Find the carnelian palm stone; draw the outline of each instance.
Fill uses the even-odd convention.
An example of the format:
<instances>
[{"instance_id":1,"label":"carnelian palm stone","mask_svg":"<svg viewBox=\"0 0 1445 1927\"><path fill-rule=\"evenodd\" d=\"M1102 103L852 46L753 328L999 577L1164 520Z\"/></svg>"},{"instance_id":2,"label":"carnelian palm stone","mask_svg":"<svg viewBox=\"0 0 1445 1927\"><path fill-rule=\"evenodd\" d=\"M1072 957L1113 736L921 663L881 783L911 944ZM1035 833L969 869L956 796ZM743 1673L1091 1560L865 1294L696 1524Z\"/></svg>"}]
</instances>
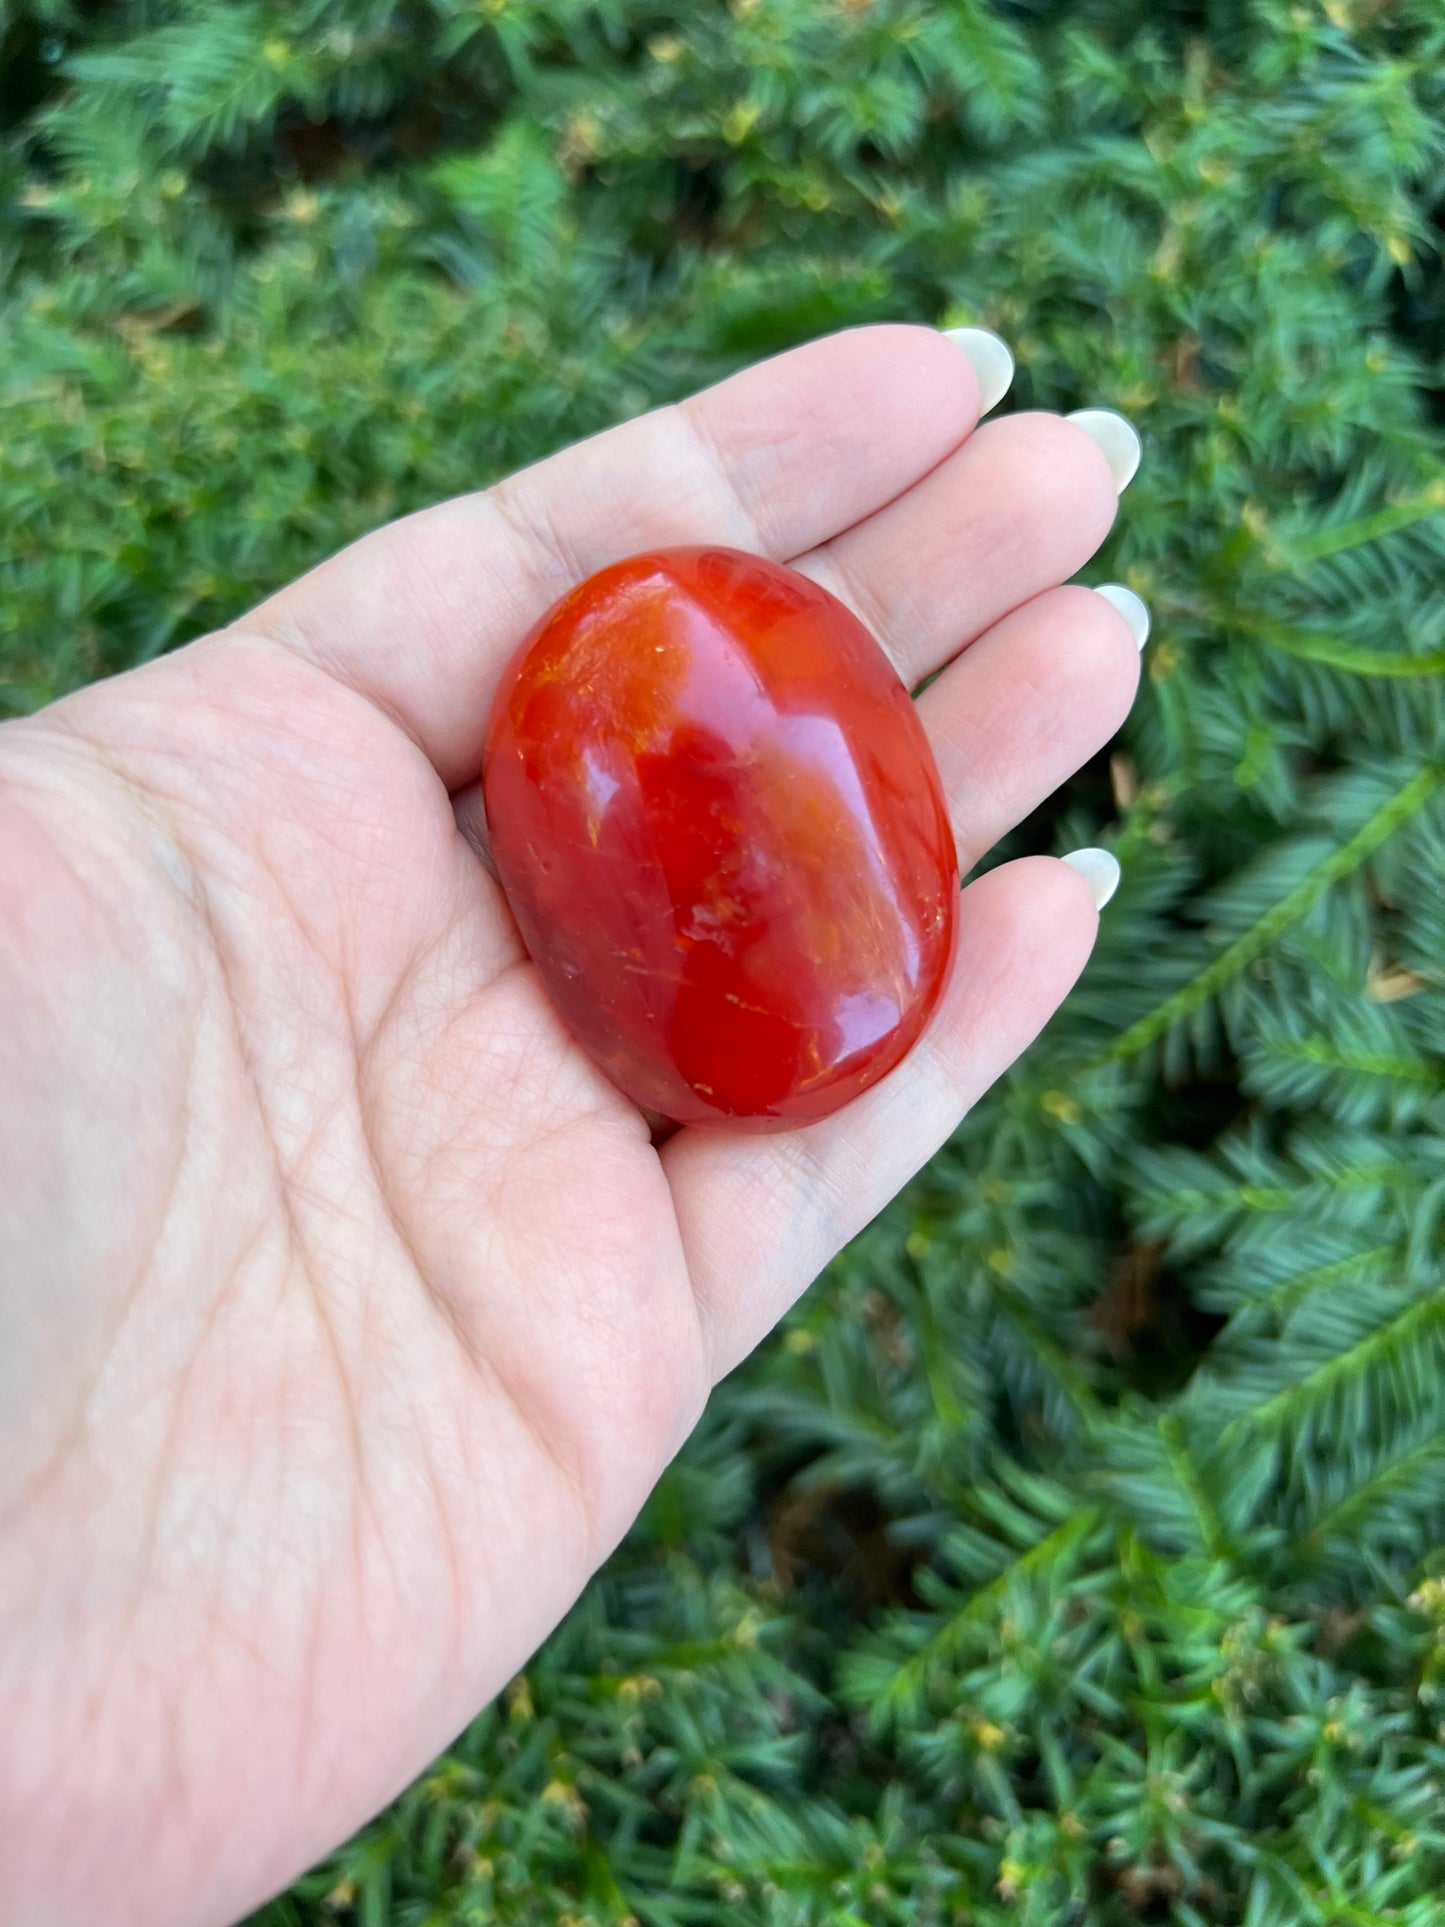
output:
<instances>
[{"instance_id":1,"label":"carnelian palm stone","mask_svg":"<svg viewBox=\"0 0 1445 1927\"><path fill-rule=\"evenodd\" d=\"M938 773L910 696L871 634L834 596L788 568L729 548L689 547L651 551L605 567L556 602L523 640L494 699L484 762L484 796L495 864L522 937L560 1016L598 1065L639 1105L676 1121L777 1129L829 1114L894 1067L916 1040L939 996L952 954L958 886L954 845Z\"/></svg>"}]
</instances>

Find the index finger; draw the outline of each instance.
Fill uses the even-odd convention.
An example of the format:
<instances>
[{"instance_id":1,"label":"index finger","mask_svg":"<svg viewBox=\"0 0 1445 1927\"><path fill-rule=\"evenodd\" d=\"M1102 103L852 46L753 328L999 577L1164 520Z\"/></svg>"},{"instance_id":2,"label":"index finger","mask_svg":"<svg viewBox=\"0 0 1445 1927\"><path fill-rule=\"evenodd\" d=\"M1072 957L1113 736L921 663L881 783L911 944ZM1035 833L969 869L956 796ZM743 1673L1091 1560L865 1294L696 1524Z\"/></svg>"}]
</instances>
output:
<instances>
[{"instance_id":1,"label":"index finger","mask_svg":"<svg viewBox=\"0 0 1445 1927\"><path fill-rule=\"evenodd\" d=\"M412 735L453 790L478 775L487 708L501 667L530 624L568 587L607 563L656 545L712 541L784 561L825 541L902 493L964 441L978 415L978 383L965 352L932 328L886 324L827 337L754 366L684 402L663 407L565 450L487 490L429 508L369 534L259 606L234 627L284 643L380 705Z\"/></svg>"}]
</instances>

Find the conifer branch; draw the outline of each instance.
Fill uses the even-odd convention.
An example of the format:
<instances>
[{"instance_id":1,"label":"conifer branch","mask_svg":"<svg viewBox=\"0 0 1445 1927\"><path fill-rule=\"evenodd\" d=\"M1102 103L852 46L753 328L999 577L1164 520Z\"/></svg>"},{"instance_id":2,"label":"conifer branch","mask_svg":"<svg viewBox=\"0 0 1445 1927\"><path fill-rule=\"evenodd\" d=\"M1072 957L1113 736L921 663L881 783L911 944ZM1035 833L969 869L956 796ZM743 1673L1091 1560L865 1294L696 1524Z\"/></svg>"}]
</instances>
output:
<instances>
[{"instance_id":1,"label":"conifer branch","mask_svg":"<svg viewBox=\"0 0 1445 1927\"><path fill-rule=\"evenodd\" d=\"M1436 794L1445 778L1440 767L1428 765L1413 772L1398 789L1347 841L1333 850L1248 931L1228 945L1203 971L1126 1029L1090 1061L1094 1065L1123 1062L1135 1056L1228 985L1268 950L1284 931L1309 912L1325 892L1360 868L1397 829Z\"/></svg>"}]
</instances>

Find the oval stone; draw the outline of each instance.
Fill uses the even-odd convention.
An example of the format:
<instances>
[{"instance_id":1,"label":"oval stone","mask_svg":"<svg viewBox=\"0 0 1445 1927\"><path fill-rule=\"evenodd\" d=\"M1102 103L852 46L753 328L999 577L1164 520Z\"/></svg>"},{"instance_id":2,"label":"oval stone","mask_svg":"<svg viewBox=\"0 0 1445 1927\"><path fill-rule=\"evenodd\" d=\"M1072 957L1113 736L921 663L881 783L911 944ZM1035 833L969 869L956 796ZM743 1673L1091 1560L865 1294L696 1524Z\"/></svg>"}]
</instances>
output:
<instances>
[{"instance_id":1,"label":"oval stone","mask_svg":"<svg viewBox=\"0 0 1445 1927\"><path fill-rule=\"evenodd\" d=\"M679 1122L777 1128L827 1115L892 1069L917 1038L940 993L952 953L958 885L955 850L937 769L909 694L871 634L833 595L788 568L732 549L693 547L652 551L604 568L564 596L531 629L505 673L491 714L482 781L495 865L524 942L562 1019L595 1061L636 1104Z\"/></svg>"}]
</instances>

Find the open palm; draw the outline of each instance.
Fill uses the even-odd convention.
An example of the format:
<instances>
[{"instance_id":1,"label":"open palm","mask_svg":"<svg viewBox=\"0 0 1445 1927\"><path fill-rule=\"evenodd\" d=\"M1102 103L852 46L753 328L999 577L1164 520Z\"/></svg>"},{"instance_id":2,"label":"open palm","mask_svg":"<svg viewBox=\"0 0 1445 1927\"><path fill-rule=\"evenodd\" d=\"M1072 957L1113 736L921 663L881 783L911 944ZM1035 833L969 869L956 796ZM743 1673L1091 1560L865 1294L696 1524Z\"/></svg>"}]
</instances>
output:
<instances>
[{"instance_id":1,"label":"open palm","mask_svg":"<svg viewBox=\"0 0 1445 1927\"><path fill-rule=\"evenodd\" d=\"M929 1031L901 1068L830 1121L771 1137L687 1129L656 1147L646 1121L579 1053L549 1008L488 869L476 781L490 690L523 630L566 586L611 559L661 543L715 541L792 561L856 608L911 683L952 662L919 700L951 801L964 871L1116 728L1134 691L1138 650L1120 613L1088 589L1057 587L1091 555L1114 517L1116 485L1097 443L1059 417L1020 415L974 431L978 387L965 355L932 330L887 327L833 337L364 540L226 631L0 732L0 1918L28 1924L224 1922L284 1881L396 1791L521 1664L619 1538L708 1395L842 1243L888 1199L1044 1022L1087 956L1096 913L1082 877L1042 857L998 868L965 891L956 968Z\"/></svg>"}]
</instances>

